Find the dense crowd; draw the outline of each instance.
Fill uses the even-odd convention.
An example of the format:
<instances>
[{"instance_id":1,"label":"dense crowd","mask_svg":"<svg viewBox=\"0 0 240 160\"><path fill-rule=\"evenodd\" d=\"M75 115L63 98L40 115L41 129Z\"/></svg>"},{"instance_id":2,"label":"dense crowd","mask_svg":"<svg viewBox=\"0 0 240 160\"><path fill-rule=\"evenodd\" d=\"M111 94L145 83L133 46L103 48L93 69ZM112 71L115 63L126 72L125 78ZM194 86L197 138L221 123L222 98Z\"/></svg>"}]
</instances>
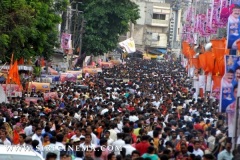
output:
<instances>
[{"instance_id":1,"label":"dense crowd","mask_svg":"<svg viewBox=\"0 0 240 160\"><path fill-rule=\"evenodd\" d=\"M52 88L52 92L58 92L58 98L47 101L42 100L43 94L39 92L31 93L40 98L36 103L25 104L24 98L12 98L9 104L0 103L0 124L1 128L0 133L0 142L5 145L11 145L30 146L47 160L143 160L141 159L150 160L212 160L216 159L223 160L230 160L237 157L237 151L232 151L232 146L231 139L227 137L227 131L225 117L221 114L217 112L218 104L218 100L213 100L208 95L204 99L196 97L195 89L192 89L192 80L188 76L185 68L182 67L180 60L173 61L159 62L153 60L129 59L125 63L108 69L103 69L103 72L93 76L88 74L76 83L68 82L56 85Z\"/></svg>"}]
</instances>

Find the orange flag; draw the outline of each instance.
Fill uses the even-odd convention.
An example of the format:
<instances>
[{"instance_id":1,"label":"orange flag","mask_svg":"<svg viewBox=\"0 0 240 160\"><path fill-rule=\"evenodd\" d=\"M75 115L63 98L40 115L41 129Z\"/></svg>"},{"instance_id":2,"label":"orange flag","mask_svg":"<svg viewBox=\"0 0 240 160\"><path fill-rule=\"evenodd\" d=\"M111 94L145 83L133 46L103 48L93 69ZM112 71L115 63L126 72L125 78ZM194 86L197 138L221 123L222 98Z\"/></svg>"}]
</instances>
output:
<instances>
[{"instance_id":1,"label":"orange flag","mask_svg":"<svg viewBox=\"0 0 240 160\"><path fill-rule=\"evenodd\" d=\"M40 64L42 68L43 67L45 66L45 62L44 58L41 58Z\"/></svg>"},{"instance_id":2,"label":"orange flag","mask_svg":"<svg viewBox=\"0 0 240 160\"><path fill-rule=\"evenodd\" d=\"M24 63L24 58L22 58L18 60L18 64L21 65L25 64Z\"/></svg>"},{"instance_id":3,"label":"orange flag","mask_svg":"<svg viewBox=\"0 0 240 160\"><path fill-rule=\"evenodd\" d=\"M20 77L18 71L18 64L17 59L11 67L9 71L9 72L7 80L7 84L14 83L18 85L22 88L20 80Z\"/></svg>"}]
</instances>

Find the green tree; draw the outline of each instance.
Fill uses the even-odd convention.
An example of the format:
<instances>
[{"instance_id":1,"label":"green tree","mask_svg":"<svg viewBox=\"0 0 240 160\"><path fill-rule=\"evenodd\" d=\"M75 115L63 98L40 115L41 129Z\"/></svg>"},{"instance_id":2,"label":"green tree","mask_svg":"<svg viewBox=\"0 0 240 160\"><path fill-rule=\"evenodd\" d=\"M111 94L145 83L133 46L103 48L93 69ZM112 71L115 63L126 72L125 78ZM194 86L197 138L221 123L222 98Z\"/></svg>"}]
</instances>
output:
<instances>
[{"instance_id":1,"label":"green tree","mask_svg":"<svg viewBox=\"0 0 240 160\"><path fill-rule=\"evenodd\" d=\"M59 35L58 31L57 26L61 21L60 13L66 8L67 4L67 0L2 0L0 3L0 52L3 56L0 57L4 61L9 61L12 53L14 53L14 58L17 59L21 57L28 59L31 57L40 56L44 56L47 60L53 52L54 47L58 45L58 41Z\"/></svg>"},{"instance_id":2,"label":"green tree","mask_svg":"<svg viewBox=\"0 0 240 160\"><path fill-rule=\"evenodd\" d=\"M129 0L84 0L83 3L82 9L84 13L83 15L86 22L84 29L83 42L83 52L89 54L100 55L112 50L116 48L119 40L119 36L125 34L129 31L129 26L130 22L135 23L138 18L140 18L138 5L137 5Z\"/></svg>"}]
</instances>

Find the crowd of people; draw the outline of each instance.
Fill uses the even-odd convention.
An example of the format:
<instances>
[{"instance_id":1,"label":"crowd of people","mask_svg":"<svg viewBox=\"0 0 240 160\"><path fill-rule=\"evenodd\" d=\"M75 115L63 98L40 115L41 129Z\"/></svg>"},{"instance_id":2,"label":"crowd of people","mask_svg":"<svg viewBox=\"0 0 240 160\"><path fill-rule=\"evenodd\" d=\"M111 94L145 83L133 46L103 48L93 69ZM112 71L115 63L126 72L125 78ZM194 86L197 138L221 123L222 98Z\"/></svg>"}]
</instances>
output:
<instances>
[{"instance_id":1,"label":"crowd of people","mask_svg":"<svg viewBox=\"0 0 240 160\"><path fill-rule=\"evenodd\" d=\"M37 103L26 104L23 97L12 98L9 104L4 103L0 104L0 142L5 145L10 145L31 146L34 151L42 155L45 160L163 160L230 160L238 158L238 152L232 149L232 141L227 135L227 130L225 116L217 112L218 104L218 100L213 100L209 97L201 98L196 98L195 89L192 89L192 81L188 76L185 68L182 67L180 60L162 62L158 62L153 60L133 59L127 59L126 63L103 70L103 72L96 75L90 75L84 76L78 83L68 82L59 84L52 88L52 92L58 92L58 98L44 101L42 92L33 93L39 97Z\"/></svg>"}]
</instances>

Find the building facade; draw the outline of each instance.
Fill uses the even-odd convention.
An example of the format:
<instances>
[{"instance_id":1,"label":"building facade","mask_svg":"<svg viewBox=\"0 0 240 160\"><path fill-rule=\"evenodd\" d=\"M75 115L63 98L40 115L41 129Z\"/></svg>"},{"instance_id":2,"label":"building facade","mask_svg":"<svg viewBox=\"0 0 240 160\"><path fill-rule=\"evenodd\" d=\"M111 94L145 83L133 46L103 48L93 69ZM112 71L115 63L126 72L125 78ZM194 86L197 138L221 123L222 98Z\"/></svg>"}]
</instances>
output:
<instances>
[{"instance_id":1,"label":"building facade","mask_svg":"<svg viewBox=\"0 0 240 160\"><path fill-rule=\"evenodd\" d=\"M168 45L168 28L170 20L171 11L170 4L165 3L165 0L134 0L134 2L138 5L139 5L140 12L140 16L141 18L137 20L137 22L134 26L132 25L131 31L129 36L133 37L135 41L136 47L142 50L145 50L151 48L164 48L166 49Z\"/></svg>"}]
</instances>

